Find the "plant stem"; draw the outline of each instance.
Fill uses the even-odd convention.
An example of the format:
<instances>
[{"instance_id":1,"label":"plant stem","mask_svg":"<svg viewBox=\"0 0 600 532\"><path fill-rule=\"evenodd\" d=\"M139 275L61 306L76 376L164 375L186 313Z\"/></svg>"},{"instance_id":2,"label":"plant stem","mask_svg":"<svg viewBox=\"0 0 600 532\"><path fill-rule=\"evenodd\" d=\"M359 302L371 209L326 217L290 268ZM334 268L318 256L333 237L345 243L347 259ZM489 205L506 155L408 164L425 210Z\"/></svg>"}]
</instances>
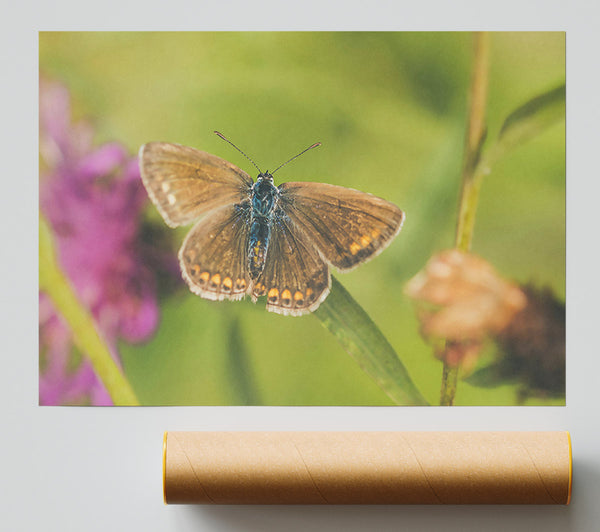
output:
<instances>
[{"instance_id":1,"label":"plant stem","mask_svg":"<svg viewBox=\"0 0 600 532\"><path fill-rule=\"evenodd\" d=\"M129 383L112 357L109 349L104 342L91 314L81 303L73 288L58 264L55 252L50 229L44 218L40 213L39 226L39 288L45 292L51 299L55 308L68 325L72 333L75 344L90 361L98 378L101 380L115 405L140 405Z\"/></svg>"},{"instance_id":2,"label":"plant stem","mask_svg":"<svg viewBox=\"0 0 600 532\"><path fill-rule=\"evenodd\" d=\"M440 403L441 406L453 406L454 398L456 392L458 372L458 366L450 366L444 362L443 368L442 383Z\"/></svg>"},{"instance_id":3,"label":"plant stem","mask_svg":"<svg viewBox=\"0 0 600 532\"><path fill-rule=\"evenodd\" d=\"M470 90L470 101L468 123L465 142L462 176L462 188L456 232L455 245L457 249L466 252L470 250L472 239L481 183L484 176L484 169L477 166L481 155L481 148L486 135L485 119L488 85L489 39L489 35L485 32L477 32L474 36L474 61L472 78Z\"/></svg>"},{"instance_id":4,"label":"plant stem","mask_svg":"<svg viewBox=\"0 0 600 532\"><path fill-rule=\"evenodd\" d=\"M455 243L455 248L466 253L470 250L472 241L480 188L485 172L485 166L478 164L481 157L481 150L486 134L485 120L488 88L489 36L486 32L475 32L474 37L474 53L467 126L462 174L462 187L459 207ZM440 405L447 406L453 405L455 396L458 373L458 366L449 366L444 355L444 363L441 392ZM449 345L447 342L446 353Z\"/></svg>"}]
</instances>

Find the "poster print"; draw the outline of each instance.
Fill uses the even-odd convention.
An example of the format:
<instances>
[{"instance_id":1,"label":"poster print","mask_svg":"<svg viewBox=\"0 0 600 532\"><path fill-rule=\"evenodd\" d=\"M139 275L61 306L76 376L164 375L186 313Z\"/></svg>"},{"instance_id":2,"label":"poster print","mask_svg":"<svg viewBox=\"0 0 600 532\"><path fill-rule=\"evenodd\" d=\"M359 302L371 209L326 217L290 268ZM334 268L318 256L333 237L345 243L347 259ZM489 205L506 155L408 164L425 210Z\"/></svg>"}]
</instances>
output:
<instances>
[{"instance_id":1,"label":"poster print","mask_svg":"<svg viewBox=\"0 0 600 532\"><path fill-rule=\"evenodd\" d=\"M40 37L40 223L39 402L44 405L565 405L565 33L355 33L337 32L109 33L41 32Z\"/></svg>"}]
</instances>

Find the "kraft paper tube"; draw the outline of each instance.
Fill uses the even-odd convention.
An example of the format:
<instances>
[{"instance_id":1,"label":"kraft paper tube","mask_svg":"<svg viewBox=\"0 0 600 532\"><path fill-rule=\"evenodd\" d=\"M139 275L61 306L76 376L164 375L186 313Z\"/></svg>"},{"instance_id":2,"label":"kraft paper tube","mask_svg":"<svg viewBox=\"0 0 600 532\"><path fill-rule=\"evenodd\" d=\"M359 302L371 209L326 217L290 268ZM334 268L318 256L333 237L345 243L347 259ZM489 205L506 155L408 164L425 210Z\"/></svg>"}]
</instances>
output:
<instances>
[{"instance_id":1,"label":"kraft paper tube","mask_svg":"<svg viewBox=\"0 0 600 532\"><path fill-rule=\"evenodd\" d=\"M167 432L164 437L163 474L165 503L214 504L569 504L572 472L570 438L568 432Z\"/></svg>"}]
</instances>

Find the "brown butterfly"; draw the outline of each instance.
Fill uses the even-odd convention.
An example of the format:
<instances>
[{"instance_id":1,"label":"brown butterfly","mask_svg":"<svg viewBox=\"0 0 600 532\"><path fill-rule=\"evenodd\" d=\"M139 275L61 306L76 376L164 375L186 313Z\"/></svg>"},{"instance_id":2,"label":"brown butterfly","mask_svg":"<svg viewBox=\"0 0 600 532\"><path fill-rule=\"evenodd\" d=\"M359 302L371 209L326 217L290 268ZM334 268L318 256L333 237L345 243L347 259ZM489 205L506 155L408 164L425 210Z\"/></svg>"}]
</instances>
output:
<instances>
[{"instance_id":1,"label":"brown butterfly","mask_svg":"<svg viewBox=\"0 0 600 532\"><path fill-rule=\"evenodd\" d=\"M256 182L245 172L221 158L192 148L170 143L152 142L141 147L139 156L142 179L150 197L167 224L172 227L186 225L201 217L187 235L179 252L179 259L183 277L194 293L211 300L239 300L248 294L254 302L263 295L267 298L267 310L281 314L298 316L314 311L327 296L331 285L329 265L341 271L348 271L373 257L387 247L400 230L406 215L393 204L370 194L338 186L318 183L288 182L275 187L272 174L300 154L280 166L272 173L261 171L248 156L236 147L260 171ZM321 144L317 142L302 153ZM226 141L232 143L219 133L215 132Z\"/></svg>"}]
</instances>

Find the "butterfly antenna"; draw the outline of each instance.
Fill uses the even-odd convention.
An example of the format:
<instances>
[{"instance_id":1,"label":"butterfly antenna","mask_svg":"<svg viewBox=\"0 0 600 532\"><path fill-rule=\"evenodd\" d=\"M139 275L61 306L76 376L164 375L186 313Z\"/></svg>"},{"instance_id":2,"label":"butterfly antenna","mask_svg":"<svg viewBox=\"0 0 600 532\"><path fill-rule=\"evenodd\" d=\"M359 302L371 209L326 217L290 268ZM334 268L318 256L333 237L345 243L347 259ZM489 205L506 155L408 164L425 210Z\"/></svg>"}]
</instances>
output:
<instances>
[{"instance_id":1,"label":"butterfly antenna","mask_svg":"<svg viewBox=\"0 0 600 532\"><path fill-rule=\"evenodd\" d=\"M321 145L321 142L317 142L304 150L284 163L282 164L274 170L274 171L270 173L273 174L281 168L301 155L310 150Z\"/></svg>"},{"instance_id":2,"label":"butterfly antenna","mask_svg":"<svg viewBox=\"0 0 600 532\"><path fill-rule=\"evenodd\" d=\"M261 169L256 165L252 159L234 144L222 134L219 132L215 130L214 133L234 147L234 148L247 158L255 167L259 172L260 173L262 173Z\"/></svg>"}]
</instances>

